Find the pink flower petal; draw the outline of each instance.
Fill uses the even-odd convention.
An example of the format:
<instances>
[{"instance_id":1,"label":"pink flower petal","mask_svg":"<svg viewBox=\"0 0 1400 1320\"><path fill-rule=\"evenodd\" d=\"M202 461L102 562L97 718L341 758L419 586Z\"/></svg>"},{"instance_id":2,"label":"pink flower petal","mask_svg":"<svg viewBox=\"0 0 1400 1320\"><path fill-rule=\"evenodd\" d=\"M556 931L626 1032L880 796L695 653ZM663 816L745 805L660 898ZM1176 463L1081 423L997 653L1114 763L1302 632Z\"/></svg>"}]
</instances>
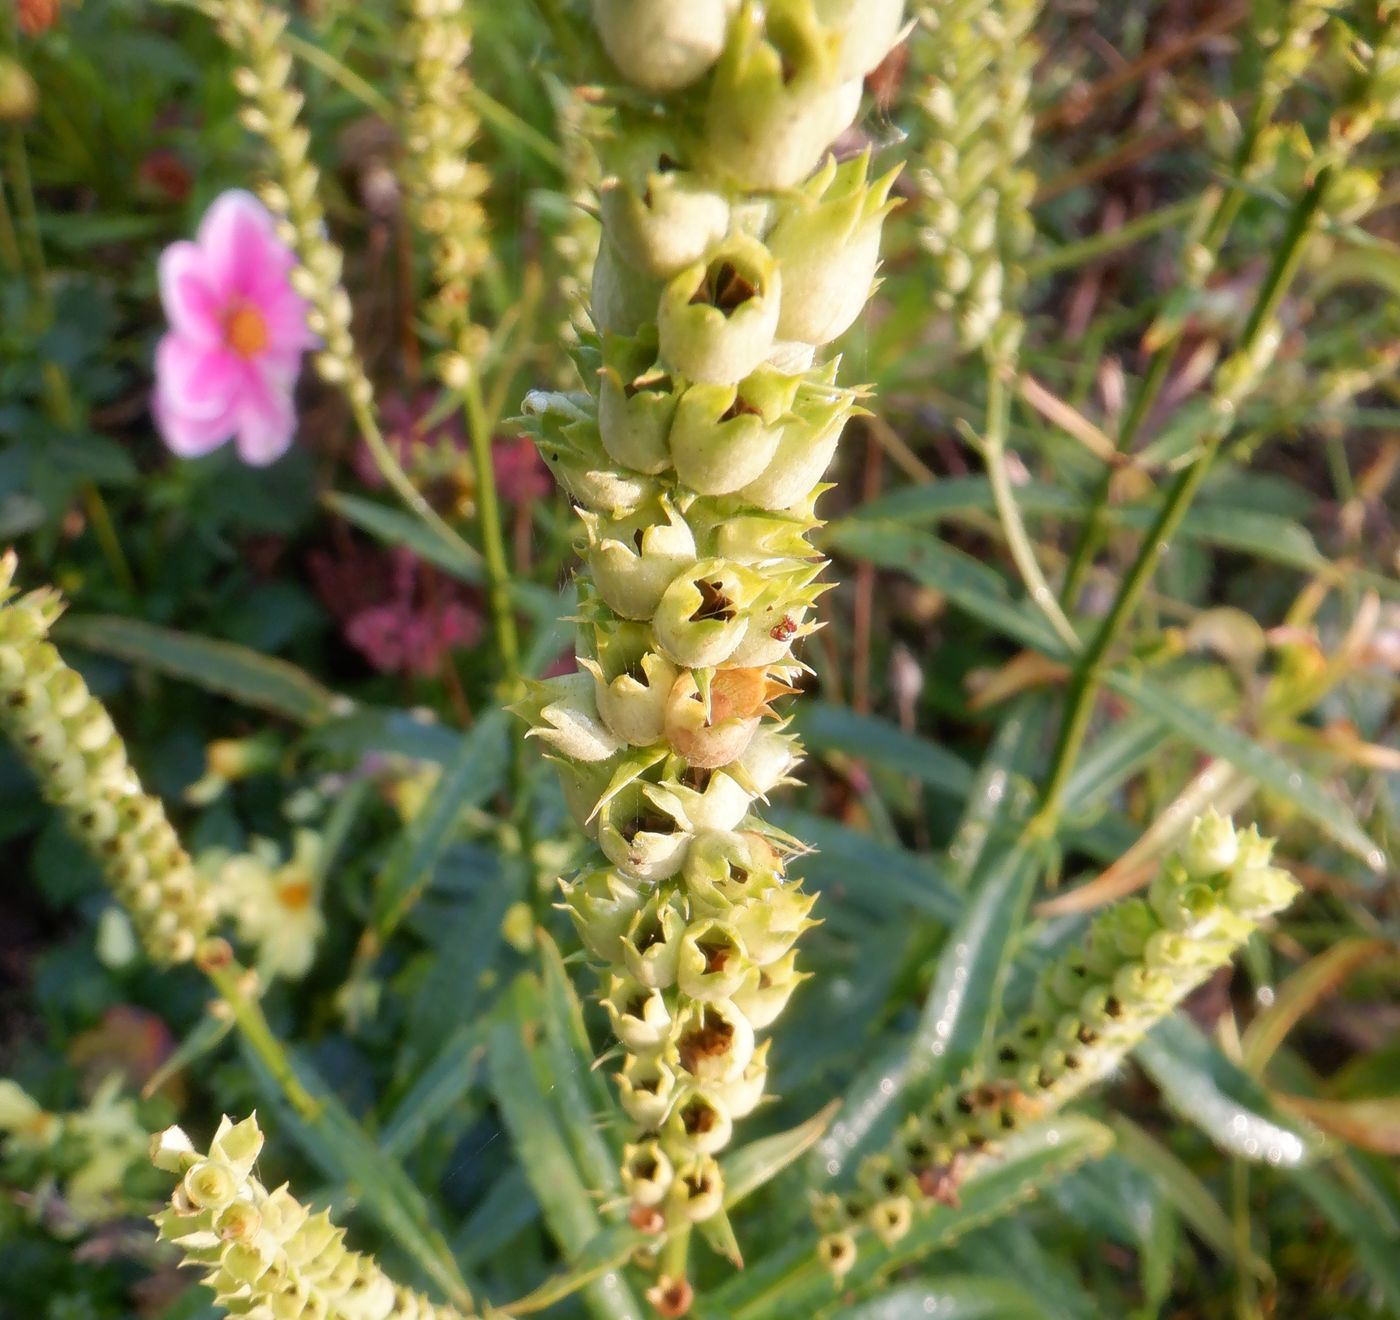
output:
<instances>
[{"instance_id":1,"label":"pink flower petal","mask_svg":"<svg viewBox=\"0 0 1400 1320\"><path fill-rule=\"evenodd\" d=\"M238 402L237 448L242 459L251 465L264 466L273 462L287 451L295 434L297 421L290 389L254 370L249 372Z\"/></svg>"},{"instance_id":2,"label":"pink flower petal","mask_svg":"<svg viewBox=\"0 0 1400 1320\"><path fill-rule=\"evenodd\" d=\"M210 344L221 342L223 302L210 281L206 259L200 248L193 243L181 241L168 246L161 254L158 266L158 278L162 303L169 323L176 332L188 339Z\"/></svg>"},{"instance_id":3,"label":"pink flower petal","mask_svg":"<svg viewBox=\"0 0 1400 1320\"><path fill-rule=\"evenodd\" d=\"M232 411L223 416L207 417L191 417L174 407L158 386L152 400L152 412L158 429L167 447L179 457L188 458L202 456L218 448L230 439L234 431Z\"/></svg>"},{"instance_id":4,"label":"pink flower petal","mask_svg":"<svg viewBox=\"0 0 1400 1320\"><path fill-rule=\"evenodd\" d=\"M158 342L155 359L158 390L168 406L191 420L226 418L243 385L244 371L238 359L224 348L189 339L177 333L168 333Z\"/></svg>"},{"instance_id":5,"label":"pink flower petal","mask_svg":"<svg viewBox=\"0 0 1400 1320\"><path fill-rule=\"evenodd\" d=\"M269 264L276 266L286 261L287 249L276 236L275 223L270 213L252 194L239 190L222 193L210 207L199 227L197 241L206 263L206 270L211 284L224 302L235 298L254 299Z\"/></svg>"}]
</instances>

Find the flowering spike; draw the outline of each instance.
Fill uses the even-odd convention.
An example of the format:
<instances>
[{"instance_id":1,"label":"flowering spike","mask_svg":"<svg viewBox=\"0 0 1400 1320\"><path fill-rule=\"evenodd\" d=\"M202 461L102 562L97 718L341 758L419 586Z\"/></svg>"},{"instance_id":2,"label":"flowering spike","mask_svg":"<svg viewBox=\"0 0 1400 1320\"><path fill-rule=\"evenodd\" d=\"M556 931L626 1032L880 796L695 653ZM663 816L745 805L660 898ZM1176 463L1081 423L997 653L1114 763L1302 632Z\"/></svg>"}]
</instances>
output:
<instances>
[{"instance_id":1,"label":"flowering spike","mask_svg":"<svg viewBox=\"0 0 1400 1320\"><path fill-rule=\"evenodd\" d=\"M1051 1114L1111 1072L1148 1031L1216 970L1226 965L1261 921L1287 907L1300 890L1288 873L1266 864L1272 845L1253 830L1238 835L1230 822L1211 812L1196 821L1180 854L1165 861L1147 899L1129 899L1098 914L1083 941L1044 969L1033 992L1030 1012L1001 1033L980 1067L934 1097L925 1108L910 1115L896 1142L861 1165L858 1192L814 1208L823 1233L845 1235L835 1256L824 1248L824 1260L838 1277L852 1266L858 1231L866 1227L885 1240L905 1230L904 1219L916 1192L952 1204L959 1178L973 1160L986 1157L1026 1120Z\"/></svg>"},{"instance_id":2,"label":"flowering spike","mask_svg":"<svg viewBox=\"0 0 1400 1320\"><path fill-rule=\"evenodd\" d=\"M166 1209L154 1216L159 1236L180 1250L184 1264L202 1271L202 1281L215 1293L215 1301L233 1314L311 1320L315 1317L342 1316L356 1320L463 1320L465 1313L454 1307L434 1304L420 1294L394 1284L370 1257L346 1249L342 1233L324 1212L312 1216L284 1187L270 1191L250 1172L264 1141L254 1115L235 1124L224 1116L206 1155L200 1155L182 1130L171 1127L152 1140L153 1158L160 1168L183 1174Z\"/></svg>"},{"instance_id":3,"label":"flowering spike","mask_svg":"<svg viewBox=\"0 0 1400 1320\"><path fill-rule=\"evenodd\" d=\"M793 945L812 922L812 900L784 870L783 855L802 848L761 823L754 809L788 779L801 753L777 707L804 668L792 648L813 630L823 562L810 543L821 480L862 391L837 382L840 360L826 347L857 319L871 292L894 173L872 174L869 152L843 164L823 158L856 113L863 76L887 54L903 23L902 0L696 0L593 0L601 43L624 79L600 145L602 238L592 280L593 338L575 356L587 392L534 392L524 400L522 425L579 511L582 534L579 674L536 688L517 708L555 755L568 805L610 863L565 883L563 903L602 971L602 1003L625 1054L617 1081L621 1105L635 1126L622 1168L635 1216L679 1230L720 1213L725 1192L716 1155L764 1095L768 1048L755 1034L775 1022L802 978ZM670 1274L652 1292L670 1299L683 1281Z\"/></svg>"},{"instance_id":4,"label":"flowering spike","mask_svg":"<svg viewBox=\"0 0 1400 1320\"><path fill-rule=\"evenodd\" d=\"M127 909L150 956L160 963L191 959L214 918L214 902L167 819L162 802L144 792L107 711L89 692L81 675L66 665L46 635L63 608L57 594L44 588L18 597L12 584L18 561L11 551L0 559L0 724L36 776L45 797L63 812L71 831L97 860L120 902Z\"/></svg>"}]
</instances>

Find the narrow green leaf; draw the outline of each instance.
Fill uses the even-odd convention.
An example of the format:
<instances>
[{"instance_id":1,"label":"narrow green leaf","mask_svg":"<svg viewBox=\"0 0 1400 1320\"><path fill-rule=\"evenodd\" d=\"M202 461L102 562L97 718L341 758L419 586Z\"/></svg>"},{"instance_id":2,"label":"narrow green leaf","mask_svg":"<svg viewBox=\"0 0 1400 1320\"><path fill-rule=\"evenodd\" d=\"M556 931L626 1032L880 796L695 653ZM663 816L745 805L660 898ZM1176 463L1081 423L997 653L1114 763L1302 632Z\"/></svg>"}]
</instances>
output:
<instances>
[{"instance_id":1,"label":"narrow green leaf","mask_svg":"<svg viewBox=\"0 0 1400 1320\"><path fill-rule=\"evenodd\" d=\"M588 1187L606 1199L623 1195L620 1177L621 1141L613 1140L622 1129L619 1108L601 1073L594 1068L596 1058L587 1034L581 1006L556 945L545 931L536 931L543 977L541 1003L544 1032L543 1050L555 1085L551 1099L561 1118L571 1148Z\"/></svg>"},{"instance_id":2,"label":"narrow green leaf","mask_svg":"<svg viewBox=\"0 0 1400 1320\"><path fill-rule=\"evenodd\" d=\"M951 892L938 869L930 861L824 818L788 809L776 809L771 814L772 821L817 850L815 854L797 859L793 867L807 878L810 884L822 889L840 889L845 901L856 901L881 914L909 907L946 924L954 920L961 909L960 897Z\"/></svg>"},{"instance_id":3,"label":"narrow green leaf","mask_svg":"<svg viewBox=\"0 0 1400 1320\"><path fill-rule=\"evenodd\" d=\"M1118 719L1094 738L1076 765L1065 790L1066 812L1076 812L1096 807L1136 772L1162 751L1167 734L1160 720L1152 716L1138 715Z\"/></svg>"},{"instance_id":4,"label":"narrow green leaf","mask_svg":"<svg viewBox=\"0 0 1400 1320\"><path fill-rule=\"evenodd\" d=\"M1379 873L1385 868L1385 856L1367 835L1348 806L1293 763L1240 730L1220 720L1149 679L1114 670L1106 679L1108 686L1207 754L1226 760L1243 773L1289 802L1334 840Z\"/></svg>"},{"instance_id":5,"label":"narrow green leaf","mask_svg":"<svg viewBox=\"0 0 1400 1320\"><path fill-rule=\"evenodd\" d=\"M233 643L188 634L133 619L116 616L66 616L54 627L55 640L136 664L290 720L307 725L319 724L350 703L292 664Z\"/></svg>"},{"instance_id":6,"label":"narrow green leaf","mask_svg":"<svg viewBox=\"0 0 1400 1320\"><path fill-rule=\"evenodd\" d=\"M726 1209L732 1209L779 1174L818 1142L840 1108L840 1101L832 1101L806 1121L786 1131L750 1142L723 1160Z\"/></svg>"},{"instance_id":7,"label":"narrow green leaf","mask_svg":"<svg viewBox=\"0 0 1400 1320\"><path fill-rule=\"evenodd\" d=\"M444 1044L429 1066L423 1070L384 1126L379 1143L386 1154L402 1157L417 1147L432 1127L450 1113L479 1077L485 1060L489 1020L478 1019L463 1024Z\"/></svg>"},{"instance_id":8,"label":"narrow green leaf","mask_svg":"<svg viewBox=\"0 0 1400 1320\"><path fill-rule=\"evenodd\" d=\"M1188 1020L1179 1014L1162 1022L1137 1046L1133 1054L1159 1088L1172 1111L1201 1129L1221 1149L1247 1159L1265 1161L1274 1166L1290 1167L1305 1163L1315 1154L1299 1131L1280 1120L1261 1085L1234 1064Z\"/></svg>"},{"instance_id":9,"label":"narrow green leaf","mask_svg":"<svg viewBox=\"0 0 1400 1320\"><path fill-rule=\"evenodd\" d=\"M480 555L470 547L460 542L450 542L432 530L418 518L398 509L363 497L332 491L324 494L322 498L326 506L356 527L388 546L407 548L420 558L463 582L478 584L484 579Z\"/></svg>"},{"instance_id":10,"label":"narrow green leaf","mask_svg":"<svg viewBox=\"0 0 1400 1320\"><path fill-rule=\"evenodd\" d=\"M799 1316L812 1316L846 1292L858 1292L865 1286L916 1263L970 1231L1003 1216L1085 1161L1103 1156L1112 1146L1112 1134L1102 1125L1080 1116L1063 1116L1056 1121L1015 1134L1004 1146L1000 1156L976 1166L960 1187L961 1204L955 1207L929 1203L918 1206L910 1233L890 1248L869 1235L862 1236L857 1264L838 1290L816 1255L815 1235L806 1235L767 1256L705 1298L699 1313L706 1320L791 1320Z\"/></svg>"},{"instance_id":11,"label":"narrow green leaf","mask_svg":"<svg viewBox=\"0 0 1400 1320\"><path fill-rule=\"evenodd\" d=\"M544 1213L545 1220L568 1261L576 1262L605 1228L596 1205L572 1157L561 1124L549 1101L541 1074L547 1072L527 1041L535 1035L541 1011L539 984L531 978L521 976L510 993L511 1016L492 1030L489 1050L491 1087L518 1158ZM584 1295L593 1314L613 1320L643 1320L643 1313L620 1271L607 1271L584 1286Z\"/></svg>"},{"instance_id":12,"label":"narrow green leaf","mask_svg":"<svg viewBox=\"0 0 1400 1320\"><path fill-rule=\"evenodd\" d=\"M1340 1234L1352 1244L1392 1315L1400 1315L1400 1235L1332 1173L1321 1168L1299 1168L1291 1171L1290 1179L1313 1201Z\"/></svg>"},{"instance_id":13,"label":"narrow green leaf","mask_svg":"<svg viewBox=\"0 0 1400 1320\"><path fill-rule=\"evenodd\" d=\"M991 1276L965 1276L946 1276L896 1287L869 1301L833 1312L833 1320L908 1320L920 1316L934 1316L941 1320L1043 1320L1056 1320L1033 1293L1017 1284Z\"/></svg>"},{"instance_id":14,"label":"narrow green leaf","mask_svg":"<svg viewBox=\"0 0 1400 1320\"><path fill-rule=\"evenodd\" d=\"M1207 1185L1169 1149L1123 1115L1115 1115L1108 1121L1115 1134L1117 1153L1149 1177L1153 1183L1172 1203L1190 1228L1223 1260L1238 1266L1237 1244L1229 1217ZM1251 1267L1258 1273L1261 1263L1251 1256Z\"/></svg>"},{"instance_id":15,"label":"narrow green leaf","mask_svg":"<svg viewBox=\"0 0 1400 1320\"><path fill-rule=\"evenodd\" d=\"M1038 611L1014 596L1006 579L971 556L926 534L893 524L862 521L842 523L825 538L828 547L888 569L900 571L922 585L941 591L952 605L1024 646L1056 659L1067 658L1064 644Z\"/></svg>"},{"instance_id":16,"label":"narrow green leaf","mask_svg":"<svg viewBox=\"0 0 1400 1320\"><path fill-rule=\"evenodd\" d=\"M423 807L403 833L376 882L374 926L381 939L387 938L422 894L463 810L483 803L502 783L510 752L506 737L507 716L503 710L495 709L485 714L461 740L455 760L447 765Z\"/></svg>"},{"instance_id":17,"label":"narrow green leaf","mask_svg":"<svg viewBox=\"0 0 1400 1320\"><path fill-rule=\"evenodd\" d=\"M799 713L795 727L810 751L817 753L837 751L909 777L951 797L961 799L970 791L974 775L964 760L935 743L905 731L885 720L826 702L808 702Z\"/></svg>"},{"instance_id":18,"label":"narrow green leaf","mask_svg":"<svg viewBox=\"0 0 1400 1320\"><path fill-rule=\"evenodd\" d=\"M619 1272L640 1247L655 1247L655 1238L625 1225L616 1225L605 1228L584 1247L571 1269L554 1276L525 1296L503 1308L503 1313L513 1316L531 1314L544 1310L592 1284L608 1274Z\"/></svg>"}]
</instances>

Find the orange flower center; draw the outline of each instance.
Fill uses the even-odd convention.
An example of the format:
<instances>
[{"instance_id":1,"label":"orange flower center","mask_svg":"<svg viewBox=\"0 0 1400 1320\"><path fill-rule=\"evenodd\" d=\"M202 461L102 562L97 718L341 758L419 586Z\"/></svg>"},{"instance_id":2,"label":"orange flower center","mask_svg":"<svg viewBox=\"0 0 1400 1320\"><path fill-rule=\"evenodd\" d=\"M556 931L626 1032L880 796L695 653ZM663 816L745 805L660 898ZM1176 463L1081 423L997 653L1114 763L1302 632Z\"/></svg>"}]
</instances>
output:
<instances>
[{"instance_id":1,"label":"orange flower center","mask_svg":"<svg viewBox=\"0 0 1400 1320\"><path fill-rule=\"evenodd\" d=\"M224 318L224 334L226 346L243 358L250 358L264 351L268 342L267 325L261 312L251 304L240 302L234 304Z\"/></svg>"},{"instance_id":2,"label":"orange flower center","mask_svg":"<svg viewBox=\"0 0 1400 1320\"><path fill-rule=\"evenodd\" d=\"M300 911L309 906L312 896L312 887L310 883L303 881L294 881L283 884L280 888L278 896L281 904L286 908L292 911Z\"/></svg>"}]
</instances>

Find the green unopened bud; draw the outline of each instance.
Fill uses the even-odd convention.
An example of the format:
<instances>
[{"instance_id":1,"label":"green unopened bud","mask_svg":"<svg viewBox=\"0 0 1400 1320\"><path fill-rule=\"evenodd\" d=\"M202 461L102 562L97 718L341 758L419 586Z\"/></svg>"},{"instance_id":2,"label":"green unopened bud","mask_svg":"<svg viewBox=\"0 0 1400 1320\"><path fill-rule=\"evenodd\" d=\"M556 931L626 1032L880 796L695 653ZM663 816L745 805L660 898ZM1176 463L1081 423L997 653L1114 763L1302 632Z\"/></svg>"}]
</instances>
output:
<instances>
[{"instance_id":1,"label":"green unopened bud","mask_svg":"<svg viewBox=\"0 0 1400 1320\"><path fill-rule=\"evenodd\" d=\"M727 24L739 0L689 0L683 5L659 4L652 0L593 0L593 16L608 55L626 79L647 91L660 93L676 91L698 80L712 66L723 50Z\"/></svg>"},{"instance_id":2,"label":"green unopened bud","mask_svg":"<svg viewBox=\"0 0 1400 1320\"><path fill-rule=\"evenodd\" d=\"M740 493L747 500L761 509L777 511L792 508L809 495L830 464L846 422L856 408L854 391L808 389L796 404L792 417L784 423L774 456L761 476L746 485Z\"/></svg>"},{"instance_id":3,"label":"green unopened bud","mask_svg":"<svg viewBox=\"0 0 1400 1320\"><path fill-rule=\"evenodd\" d=\"M590 304L593 321L600 333L632 337L657 318L658 301L662 293L662 282L631 263L617 251L605 232L593 269Z\"/></svg>"},{"instance_id":4,"label":"green unopened bud","mask_svg":"<svg viewBox=\"0 0 1400 1320\"><path fill-rule=\"evenodd\" d=\"M1272 866L1250 866L1235 870L1228 883L1227 900L1234 911L1252 920L1258 920L1282 910L1295 898L1299 891L1299 886L1287 872Z\"/></svg>"},{"instance_id":5,"label":"green unopened bud","mask_svg":"<svg viewBox=\"0 0 1400 1320\"><path fill-rule=\"evenodd\" d=\"M1230 869L1235 863L1239 850L1235 829L1229 818L1223 817L1212 808L1193 822L1181 854L1181 860L1190 876L1199 879L1206 879Z\"/></svg>"},{"instance_id":6,"label":"green unopened bud","mask_svg":"<svg viewBox=\"0 0 1400 1320\"><path fill-rule=\"evenodd\" d=\"M688 854L684 871L685 886L692 903L708 914L724 915L741 906L763 901L772 888L781 882L781 866L777 854L761 836L752 833L706 832L698 835Z\"/></svg>"},{"instance_id":7,"label":"green unopened bud","mask_svg":"<svg viewBox=\"0 0 1400 1320\"><path fill-rule=\"evenodd\" d=\"M836 72L841 79L863 77L877 67L894 45L900 31L904 12L904 0L816 0L815 11L822 24L841 33Z\"/></svg>"},{"instance_id":8,"label":"green unopened bud","mask_svg":"<svg viewBox=\"0 0 1400 1320\"><path fill-rule=\"evenodd\" d=\"M656 314L662 359L690 380L714 384L732 384L743 380L764 363L775 337L781 299L781 275L776 262L763 244L745 234L732 234L699 261L681 270L665 285Z\"/></svg>"},{"instance_id":9,"label":"green unopened bud","mask_svg":"<svg viewBox=\"0 0 1400 1320\"><path fill-rule=\"evenodd\" d=\"M586 873L563 885L564 902L585 946L597 958L604 963L616 964L621 957L621 940L646 902L646 895L611 868L601 868Z\"/></svg>"},{"instance_id":10,"label":"green unopened bud","mask_svg":"<svg viewBox=\"0 0 1400 1320\"><path fill-rule=\"evenodd\" d=\"M674 381L657 362L658 347L653 326L649 330L637 339L605 335L603 343L603 365L599 372L598 424L604 449L615 462L644 474L662 473L670 464L669 436L679 397Z\"/></svg>"},{"instance_id":11,"label":"green unopened bud","mask_svg":"<svg viewBox=\"0 0 1400 1320\"><path fill-rule=\"evenodd\" d=\"M586 672L576 672L541 681L529 680L527 686L528 696L508 709L528 719L531 724L526 736L539 738L570 759L589 763L605 761L616 754L623 744L600 717L596 707L594 680Z\"/></svg>"},{"instance_id":12,"label":"green unopened bud","mask_svg":"<svg viewBox=\"0 0 1400 1320\"><path fill-rule=\"evenodd\" d=\"M832 159L797 193L765 240L783 273L783 295L778 330L779 337L822 345L838 337L852 325L868 301L877 266L882 222L893 206L887 199L898 171L892 171L874 182L868 181L869 151L839 166Z\"/></svg>"},{"instance_id":13,"label":"green unopened bud","mask_svg":"<svg viewBox=\"0 0 1400 1320\"><path fill-rule=\"evenodd\" d=\"M189 1168L196 1158L194 1148L188 1137L180 1127L171 1126L152 1136L150 1146L150 1156L153 1164L164 1171L182 1174Z\"/></svg>"},{"instance_id":14,"label":"green unopened bud","mask_svg":"<svg viewBox=\"0 0 1400 1320\"><path fill-rule=\"evenodd\" d=\"M582 657L579 662L593 678L595 685L595 702L601 717L615 735L633 746L651 746L662 736L669 702L680 672L668 659L644 648L650 638L644 634L638 639L617 637L604 643L597 661Z\"/></svg>"},{"instance_id":15,"label":"green unopened bud","mask_svg":"<svg viewBox=\"0 0 1400 1320\"><path fill-rule=\"evenodd\" d=\"M33 79L19 62L8 55L0 54L0 123L17 124L29 119L38 108L38 89Z\"/></svg>"},{"instance_id":16,"label":"green unopened bud","mask_svg":"<svg viewBox=\"0 0 1400 1320\"><path fill-rule=\"evenodd\" d=\"M710 86L702 138L704 167L754 190L775 190L794 187L809 174L835 136L850 123L859 105L860 79L843 80L839 66L840 37L822 27L811 10L811 0L777 0L764 10L747 5L731 28L729 39Z\"/></svg>"},{"instance_id":17,"label":"green unopened bud","mask_svg":"<svg viewBox=\"0 0 1400 1320\"><path fill-rule=\"evenodd\" d=\"M618 469L604 450L599 433L595 406L588 396L534 390L524 399L522 421L546 466L569 495L589 509L622 516L656 492L656 484L644 475Z\"/></svg>"}]
</instances>

